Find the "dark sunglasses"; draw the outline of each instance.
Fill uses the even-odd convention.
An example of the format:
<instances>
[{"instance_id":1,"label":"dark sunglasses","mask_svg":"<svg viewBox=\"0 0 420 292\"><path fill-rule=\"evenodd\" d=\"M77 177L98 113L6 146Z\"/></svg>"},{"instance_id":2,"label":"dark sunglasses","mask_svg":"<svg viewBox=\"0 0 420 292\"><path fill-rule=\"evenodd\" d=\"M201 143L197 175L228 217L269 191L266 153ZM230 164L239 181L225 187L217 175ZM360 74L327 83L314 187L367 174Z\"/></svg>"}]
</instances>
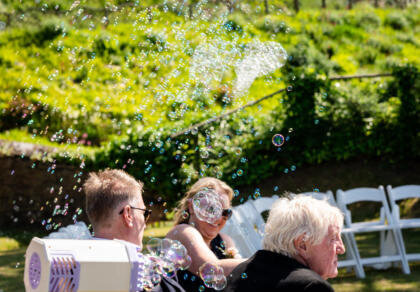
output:
<instances>
[{"instance_id":1,"label":"dark sunglasses","mask_svg":"<svg viewBox=\"0 0 420 292\"><path fill-rule=\"evenodd\" d=\"M222 214L222 216L226 218L226 219L230 219L232 215L233 212L232 209L223 209Z\"/></svg>"},{"instance_id":2,"label":"dark sunglasses","mask_svg":"<svg viewBox=\"0 0 420 292\"><path fill-rule=\"evenodd\" d=\"M152 212L152 210L148 209L146 209L134 207L130 205L129 205L132 209L144 211L144 214L145 222L147 222ZM119 212L120 216L123 212L124 210L124 208Z\"/></svg>"}]
</instances>

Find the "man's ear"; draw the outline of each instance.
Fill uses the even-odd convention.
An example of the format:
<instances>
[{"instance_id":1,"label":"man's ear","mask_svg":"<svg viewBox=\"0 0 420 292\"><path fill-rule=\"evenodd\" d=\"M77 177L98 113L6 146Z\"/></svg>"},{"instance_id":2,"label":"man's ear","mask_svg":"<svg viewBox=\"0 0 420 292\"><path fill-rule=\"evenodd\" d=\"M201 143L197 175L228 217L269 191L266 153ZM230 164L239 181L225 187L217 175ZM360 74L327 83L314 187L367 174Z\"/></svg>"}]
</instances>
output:
<instances>
[{"instance_id":1,"label":"man's ear","mask_svg":"<svg viewBox=\"0 0 420 292\"><path fill-rule=\"evenodd\" d=\"M123 224L127 227L133 227L134 218L131 213L130 211L131 207L128 205L126 205L123 209L123 213L121 215L123 222Z\"/></svg>"},{"instance_id":2,"label":"man's ear","mask_svg":"<svg viewBox=\"0 0 420 292\"><path fill-rule=\"evenodd\" d=\"M297 252L301 257L306 258L306 254L308 249L308 243L305 237L305 234L302 234L293 241L294 246L297 251Z\"/></svg>"}]
</instances>

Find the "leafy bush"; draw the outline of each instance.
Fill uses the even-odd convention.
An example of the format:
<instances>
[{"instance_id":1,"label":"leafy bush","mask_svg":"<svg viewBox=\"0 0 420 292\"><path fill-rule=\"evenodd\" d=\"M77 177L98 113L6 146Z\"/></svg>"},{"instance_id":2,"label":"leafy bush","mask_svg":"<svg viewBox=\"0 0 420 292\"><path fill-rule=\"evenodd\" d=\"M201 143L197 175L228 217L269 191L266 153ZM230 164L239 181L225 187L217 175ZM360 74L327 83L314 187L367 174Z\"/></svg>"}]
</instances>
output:
<instances>
[{"instance_id":1,"label":"leafy bush","mask_svg":"<svg viewBox=\"0 0 420 292\"><path fill-rule=\"evenodd\" d=\"M369 11L365 13L359 13L355 15L355 25L359 27L361 27L365 29L370 30L378 28L381 24L381 21L379 17L373 11Z\"/></svg>"},{"instance_id":2,"label":"leafy bush","mask_svg":"<svg viewBox=\"0 0 420 292\"><path fill-rule=\"evenodd\" d=\"M277 17L269 15L258 20L256 24L256 27L264 31L266 31L272 33L285 33L290 31L291 29L284 20L284 19Z\"/></svg>"},{"instance_id":3,"label":"leafy bush","mask_svg":"<svg viewBox=\"0 0 420 292\"><path fill-rule=\"evenodd\" d=\"M399 13L389 13L386 17L384 23L387 25L391 26L393 29L398 30L406 30L409 25L409 24L404 15L405 14Z\"/></svg>"},{"instance_id":4,"label":"leafy bush","mask_svg":"<svg viewBox=\"0 0 420 292\"><path fill-rule=\"evenodd\" d=\"M358 58L359 62L361 65L374 64L377 57L377 51L371 48L367 48L365 49L360 51Z\"/></svg>"},{"instance_id":5,"label":"leafy bush","mask_svg":"<svg viewBox=\"0 0 420 292\"><path fill-rule=\"evenodd\" d=\"M27 31L22 41L27 45L34 44L38 46L43 46L49 41L55 40L58 36L63 34L66 30L64 23L53 19L41 24L41 26Z\"/></svg>"}]
</instances>

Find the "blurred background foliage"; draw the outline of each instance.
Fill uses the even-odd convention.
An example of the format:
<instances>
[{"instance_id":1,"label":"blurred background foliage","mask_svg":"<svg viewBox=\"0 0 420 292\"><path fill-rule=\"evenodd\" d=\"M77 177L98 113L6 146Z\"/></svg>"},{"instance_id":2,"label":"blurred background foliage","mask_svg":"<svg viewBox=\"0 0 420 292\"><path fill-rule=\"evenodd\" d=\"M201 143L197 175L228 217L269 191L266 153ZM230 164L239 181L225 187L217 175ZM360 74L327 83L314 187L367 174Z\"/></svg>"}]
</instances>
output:
<instances>
[{"instance_id":1,"label":"blurred background foliage","mask_svg":"<svg viewBox=\"0 0 420 292\"><path fill-rule=\"evenodd\" d=\"M179 1L173 0L147 1L15 1L7 0L0 2L0 139L26 142L57 147L61 151L48 158L84 166L84 170L94 170L108 167L125 169L144 182L148 191L159 194L171 207L191 183L201 176L208 175L223 179L233 186L254 185L264 178L295 171L296 167L328 161L340 161L359 156L385 158L392 162L420 157L420 124L420 14L416 4L410 5L404 1L326 1L326 8L321 9L322 1ZM256 79L244 95L231 94L236 72L227 70L221 79L204 88L198 79L190 77L195 48L204 43L216 43L242 51L253 41L280 43L288 53L287 63L282 69ZM174 136L194 124L219 115L283 88L285 92L209 124ZM330 76L373 73L392 72L390 77L369 79L329 80ZM286 142L280 147L274 147L271 141L274 134L282 134Z\"/></svg>"}]
</instances>

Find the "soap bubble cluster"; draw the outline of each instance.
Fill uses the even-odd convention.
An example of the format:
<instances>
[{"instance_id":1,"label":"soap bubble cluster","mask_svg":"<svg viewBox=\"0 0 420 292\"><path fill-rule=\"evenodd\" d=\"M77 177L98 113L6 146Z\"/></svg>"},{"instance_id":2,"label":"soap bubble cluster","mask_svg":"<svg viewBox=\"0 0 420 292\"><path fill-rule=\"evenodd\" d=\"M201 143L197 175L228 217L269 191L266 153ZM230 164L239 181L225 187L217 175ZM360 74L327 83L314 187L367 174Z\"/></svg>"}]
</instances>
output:
<instances>
[{"instance_id":1,"label":"soap bubble cluster","mask_svg":"<svg viewBox=\"0 0 420 292\"><path fill-rule=\"evenodd\" d=\"M208 263L204 263L199 269L199 273L206 287L215 289L216 290L222 290L226 287L227 281L222 267Z\"/></svg>"},{"instance_id":2,"label":"soap bubble cluster","mask_svg":"<svg viewBox=\"0 0 420 292\"><path fill-rule=\"evenodd\" d=\"M203 84L207 87L211 87L212 84L221 83L226 76L230 74L230 71L234 71L236 75L233 87L233 96L239 96L244 94L249 89L256 78L270 74L284 65L288 56L286 51L280 43L272 41L268 42L262 42L258 40L248 44L242 50L243 44L215 39L203 43L197 46L194 52L190 69L190 78L195 81Z\"/></svg>"},{"instance_id":3,"label":"soap bubble cluster","mask_svg":"<svg viewBox=\"0 0 420 292\"><path fill-rule=\"evenodd\" d=\"M92 239L92 235L89 230L85 223L81 221L78 221L77 223L69 225L65 227L61 227L57 232L53 232L49 234L46 238L51 239Z\"/></svg>"},{"instance_id":4,"label":"soap bubble cluster","mask_svg":"<svg viewBox=\"0 0 420 292\"><path fill-rule=\"evenodd\" d=\"M177 240L153 238L148 241L146 247L150 254L149 257L156 265L155 269L162 275L166 277L171 277L175 276L177 270L183 270L188 269L191 263L191 259L187 252L186 248Z\"/></svg>"},{"instance_id":5,"label":"soap bubble cluster","mask_svg":"<svg viewBox=\"0 0 420 292\"><path fill-rule=\"evenodd\" d=\"M207 223L214 224L222 216L223 208L221 201L220 195L215 192L214 190L205 188L194 195L193 199L193 206L194 212L198 219L202 221L209 222Z\"/></svg>"},{"instance_id":6,"label":"soap bubble cluster","mask_svg":"<svg viewBox=\"0 0 420 292\"><path fill-rule=\"evenodd\" d=\"M167 239L151 238L146 245L149 254L147 255L142 254L140 248L138 249L139 263L139 269L137 283L137 288L140 290L149 290L161 282L162 277L173 278L176 274L178 270L185 270L191 265L191 259L183 245L179 241Z\"/></svg>"},{"instance_id":7,"label":"soap bubble cluster","mask_svg":"<svg viewBox=\"0 0 420 292\"><path fill-rule=\"evenodd\" d=\"M235 67L236 79L234 90L234 95L244 94L252 84L256 78L272 73L283 66L287 60L287 53L280 43L274 42L263 42L257 41L248 45L244 53L244 57L236 63Z\"/></svg>"}]
</instances>

